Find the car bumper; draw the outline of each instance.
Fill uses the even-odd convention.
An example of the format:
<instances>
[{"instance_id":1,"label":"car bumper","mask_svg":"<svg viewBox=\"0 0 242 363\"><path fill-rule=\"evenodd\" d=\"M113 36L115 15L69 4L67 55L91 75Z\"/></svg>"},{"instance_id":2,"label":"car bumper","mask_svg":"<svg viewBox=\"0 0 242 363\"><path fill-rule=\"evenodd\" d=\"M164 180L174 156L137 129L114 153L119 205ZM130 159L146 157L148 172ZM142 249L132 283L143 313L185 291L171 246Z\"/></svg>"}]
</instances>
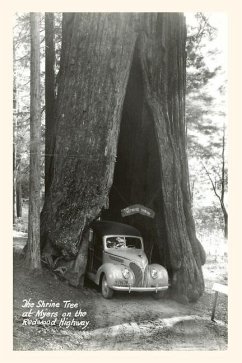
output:
<instances>
[{"instance_id":1,"label":"car bumper","mask_svg":"<svg viewBox=\"0 0 242 363\"><path fill-rule=\"evenodd\" d=\"M156 292L166 290L168 289L169 285L166 286L158 287L142 287L124 286L114 286L110 287L114 290L119 291L127 291L132 292L130 291L141 292Z\"/></svg>"}]
</instances>

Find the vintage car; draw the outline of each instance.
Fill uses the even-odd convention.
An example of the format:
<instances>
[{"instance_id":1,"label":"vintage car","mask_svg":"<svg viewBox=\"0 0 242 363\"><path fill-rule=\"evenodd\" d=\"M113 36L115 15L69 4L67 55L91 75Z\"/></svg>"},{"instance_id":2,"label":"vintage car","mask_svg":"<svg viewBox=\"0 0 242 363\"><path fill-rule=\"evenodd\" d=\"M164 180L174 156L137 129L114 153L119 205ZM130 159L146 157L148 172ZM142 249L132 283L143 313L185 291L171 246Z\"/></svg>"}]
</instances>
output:
<instances>
[{"instance_id":1,"label":"vintage car","mask_svg":"<svg viewBox=\"0 0 242 363\"><path fill-rule=\"evenodd\" d=\"M105 221L94 221L89 231L89 244L87 270L87 277L99 286L100 284L103 297L108 299L112 298L114 290L123 291L129 291L154 292L156 297L160 297L162 291L168 289L168 274L166 269L162 266L158 264L149 264L144 249L143 240L139 231L132 226L115 222Z\"/></svg>"}]
</instances>

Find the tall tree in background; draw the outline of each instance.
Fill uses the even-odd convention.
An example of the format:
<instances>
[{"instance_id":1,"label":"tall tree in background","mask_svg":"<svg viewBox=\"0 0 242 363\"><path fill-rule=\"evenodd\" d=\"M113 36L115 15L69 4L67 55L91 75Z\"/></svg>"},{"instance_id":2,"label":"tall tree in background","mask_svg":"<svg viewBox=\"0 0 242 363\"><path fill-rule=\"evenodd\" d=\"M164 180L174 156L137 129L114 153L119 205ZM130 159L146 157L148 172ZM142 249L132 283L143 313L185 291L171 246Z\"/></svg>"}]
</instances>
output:
<instances>
[{"instance_id":1,"label":"tall tree in background","mask_svg":"<svg viewBox=\"0 0 242 363\"><path fill-rule=\"evenodd\" d=\"M19 108L19 99L18 101L19 96L17 90L17 64L18 60L16 58L17 49L19 44L19 39L14 37L13 48L13 174L14 178L13 183L13 220L15 224L17 218L22 217L22 180L21 151L20 132L19 132L21 125L19 121L21 117L21 112ZM25 20L21 19L22 23L26 23L26 18L23 19Z\"/></svg>"},{"instance_id":2,"label":"tall tree in background","mask_svg":"<svg viewBox=\"0 0 242 363\"><path fill-rule=\"evenodd\" d=\"M22 197L27 198L28 196L28 183L29 179L28 175L29 167L29 159L28 155L29 151L29 86L30 42L30 28L29 13L22 14L16 14L15 17L16 24L14 28L13 49L13 57L14 61L13 66L14 75L13 79L14 83L13 87L14 91L13 108L13 139L14 143L13 148L13 173L14 177L13 184L13 211L14 223L18 222L17 218L22 217Z\"/></svg>"},{"instance_id":3,"label":"tall tree in background","mask_svg":"<svg viewBox=\"0 0 242 363\"><path fill-rule=\"evenodd\" d=\"M225 194L227 190L228 177L227 172L226 162L225 149L225 124L222 131L222 136L221 145L219 145L220 153L218 156L219 161L215 165L209 166L203 162L202 164L208 178L211 184L214 194L218 200L220 205L223 216L224 224L224 237L228 239L228 214L225 202ZM211 154L208 156L211 157Z\"/></svg>"},{"instance_id":4,"label":"tall tree in background","mask_svg":"<svg viewBox=\"0 0 242 363\"><path fill-rule=\"evenodd\" d=\"M25 210L28 205L29 189L29 158L30 126L30 40L30 13L19 13L15 15L14 37L13 41L14 69L14 88L17 92L14 92L14 157L15 161L14 166L15 184L14 182L15 216L17 216L17 211L21 211L21 205L24 204L24 213L23 218L25 218ZM44 58L45 53L44 40L44 17L41 15L40 30L40 60L41 72L40 76L41 82L41 87L40 91L41 97L41 116L42 120L41 131L41 149L44 154L44 131L45 127L44 122L45 111L44 86ZM42 157L41 164L41 194L44 190L44 157Z\"/></svg>"},{"instance_id":5,"label":"tall tree in background","mask_svg":"<svg viewBox=\"0 0 242 363\"><path fill-rule=\"evenodd\" d=\"M16 74L15 69L16 65L15 54L15 47L13 44L13 95L13 223L16 223L17 212L16 201L16 184L17 176L16 159L17 139L17 100L16 79Z\"/></svg>"},{"instance_id":6,"label":"tall tree in background","mask_svg":"<svg viewBox=\"0 0 242 363\"><path fill-rule=\"evenodd\" d=\"M28 226L28 237L26 255L30 270L41 270L40 249L40 154L41 132L41 108L40 85L40 13L30 13L31 55L30 92L30 165L29 188L29 203Z\"/></svg>"},{"instance_id":7,"label":"tall tree in background","mask_svg":"<svg viewBox=\"0 0 242 363\"><path fill-rule=\"evenodd\" d=\"M155 242L155 258L169 270L173 293L187 301L196 300L202 294L204 287L202 265L205 261L204 252L196 236L191 209L186 150L185 112L184 108L185 90L185 52L186 30L183 14L164 13L112 14L78 14L64 14L61 58L55 118L56 134L52 166L54 173L42 213L41 231L43 256L47 258L61 256L65 263L65 276L74 286L82 285L87 255L87 240L85 236L85 230L94 219L101 215L120 221L120 209L134 203L141 203L154 209L156 213L155 219L151 221L135 219L131 222L140 228L145 238L145 248L149 249Z\"/></svg>"},{"instance_id":8,"label":"tall tree in background","mask_svg":"<svg viewBox=\"0 0 242 363\"><path fill-rule=\"evenodd\" d=\"M45 196L47 196L52 177L53 171L51 167L52 156L54 143L54 125L55 91L55 56L54 33L54 13L45 13Z\"/></svg>"}]
</instances>

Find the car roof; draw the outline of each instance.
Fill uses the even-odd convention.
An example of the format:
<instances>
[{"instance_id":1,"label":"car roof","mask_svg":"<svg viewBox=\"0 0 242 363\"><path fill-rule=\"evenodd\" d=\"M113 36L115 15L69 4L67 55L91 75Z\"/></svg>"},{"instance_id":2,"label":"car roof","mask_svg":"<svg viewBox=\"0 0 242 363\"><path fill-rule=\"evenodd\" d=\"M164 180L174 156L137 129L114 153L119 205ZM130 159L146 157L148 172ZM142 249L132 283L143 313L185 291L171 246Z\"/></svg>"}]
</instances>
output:
<instances>
[{"instance_id":1,"label":"car roof","mask_svg":"<svg viewBox=\"0 0 242 363\"><path fill-rule=\"evenodd\" d=\"M111 221L94 221L90 226L95 232L101 236L108 235L123 235L136 236L140 236L141 238L141 234L140 231L133 227L129 225Z\"/></svg>"}]
</instances>

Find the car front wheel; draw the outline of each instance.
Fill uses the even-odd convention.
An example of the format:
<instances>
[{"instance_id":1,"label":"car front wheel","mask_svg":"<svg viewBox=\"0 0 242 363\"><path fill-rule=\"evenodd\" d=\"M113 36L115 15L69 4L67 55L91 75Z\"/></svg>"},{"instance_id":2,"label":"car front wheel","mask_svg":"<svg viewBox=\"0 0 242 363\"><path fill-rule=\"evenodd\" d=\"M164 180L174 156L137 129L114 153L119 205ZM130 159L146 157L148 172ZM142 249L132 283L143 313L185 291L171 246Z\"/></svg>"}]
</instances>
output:
<instances>
[{"instance_id":1,"label":"car front wheel","mask_svg":"<svg viewBox=\"0 0 242 363\"><path fill-rule=\"evenodd\" d=\"M103 275L101 285L101 289L103 297L107 299L111 299L113 295L113 291L108 285L107 280L105 275Z\"/></svg>"}]
</instances>

